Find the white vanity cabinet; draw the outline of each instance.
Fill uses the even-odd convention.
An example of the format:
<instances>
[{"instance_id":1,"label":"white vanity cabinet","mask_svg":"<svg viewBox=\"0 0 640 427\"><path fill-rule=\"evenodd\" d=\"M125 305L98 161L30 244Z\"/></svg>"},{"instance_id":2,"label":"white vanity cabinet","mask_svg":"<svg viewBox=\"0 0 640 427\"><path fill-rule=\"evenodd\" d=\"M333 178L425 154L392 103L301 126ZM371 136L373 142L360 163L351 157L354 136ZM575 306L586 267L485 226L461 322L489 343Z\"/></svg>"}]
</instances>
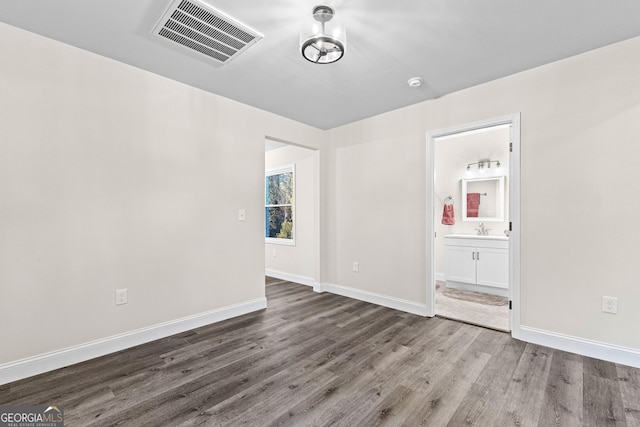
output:
<instances>
[{"instance_id":1,"label":"white vanity cabinet","mask_svg":"<svg viewBox=\"0 0 640 427\"><path fill-rule=\"evenodd\" d=\"M507 237L495 236L449 235L444 237L445 265L445 277L448 287L471 290L505 296L508 296L509 280L509 242Z\"/></svg>"}]
</instances>

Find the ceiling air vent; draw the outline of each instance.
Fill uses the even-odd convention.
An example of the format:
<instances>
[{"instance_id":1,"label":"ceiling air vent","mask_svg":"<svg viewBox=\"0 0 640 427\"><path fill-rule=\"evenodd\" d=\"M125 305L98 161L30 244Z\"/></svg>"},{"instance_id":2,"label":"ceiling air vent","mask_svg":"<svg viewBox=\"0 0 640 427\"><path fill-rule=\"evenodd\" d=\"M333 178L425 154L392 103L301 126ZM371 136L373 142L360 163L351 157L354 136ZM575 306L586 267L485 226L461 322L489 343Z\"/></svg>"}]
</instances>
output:
<instances>
[{"instance_id":1,"label":"ceiling air vent","mask_svg":"<svg viewBox=\"0 0 640 427\"><path fill-rule=\"evenodd\" d=\"M223 65L229 62L261 39L262 35L245 25L201 2L190 0L177 0L172 3L153 30L154 34L172 42L187 52L195 54L200 58L211 60L217 65Z\"/></svg>"}]
</instances>

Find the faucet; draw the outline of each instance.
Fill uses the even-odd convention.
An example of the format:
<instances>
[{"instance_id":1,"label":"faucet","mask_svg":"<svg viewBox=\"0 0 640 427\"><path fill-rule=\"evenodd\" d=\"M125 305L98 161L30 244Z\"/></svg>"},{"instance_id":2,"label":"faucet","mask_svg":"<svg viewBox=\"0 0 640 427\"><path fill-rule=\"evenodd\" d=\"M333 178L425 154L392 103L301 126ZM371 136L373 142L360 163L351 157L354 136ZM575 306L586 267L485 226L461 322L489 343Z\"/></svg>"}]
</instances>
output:
<instances>
[{"instance_id":1,"label":"faucet","mask_svg":"<svg viewBox=\"0 0 640 427\"><path fill-rule=\"evenodd\" d=\"M482 221L479 227L480 228L474 229L477 230L477 235L489 235L488 231L492 230L490 229L485 229L484 223Z\"/></svg>"}]
</instances>

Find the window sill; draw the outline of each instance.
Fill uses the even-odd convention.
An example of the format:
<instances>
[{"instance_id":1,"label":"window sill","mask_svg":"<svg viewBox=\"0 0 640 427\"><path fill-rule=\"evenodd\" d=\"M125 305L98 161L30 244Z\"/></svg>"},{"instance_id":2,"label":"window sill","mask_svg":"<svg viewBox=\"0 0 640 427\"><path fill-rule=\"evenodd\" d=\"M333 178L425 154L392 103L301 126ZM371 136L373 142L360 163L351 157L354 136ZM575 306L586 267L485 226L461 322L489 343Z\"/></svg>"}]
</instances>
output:
<instances>
[{"instance_id":1,"label":"window sill","mask_svg":"<svg viewBox=\"0 0 640 427\"><path fill-rule=\"evenodd\" d=\"M284 245L289 246L295 246L295 239L291 239L271 238L265 238L265 243L268 244Z\"/></svg>"}]
</instances>

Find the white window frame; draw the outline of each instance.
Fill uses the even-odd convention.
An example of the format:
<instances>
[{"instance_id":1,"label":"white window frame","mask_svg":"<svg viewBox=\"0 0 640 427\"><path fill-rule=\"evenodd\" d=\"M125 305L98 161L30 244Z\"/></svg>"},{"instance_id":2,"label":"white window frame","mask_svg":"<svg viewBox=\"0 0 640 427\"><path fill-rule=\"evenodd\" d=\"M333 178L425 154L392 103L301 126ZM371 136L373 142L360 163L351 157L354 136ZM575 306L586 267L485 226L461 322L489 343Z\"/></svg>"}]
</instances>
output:
<instances>
[{"instance_id":1,"label":"white window frame","mask_svg":"<svg viewBox=\"0 0 640 427\"><path fill-rule=\"evenodd\" d=\"M295 210L296 200L296 183L295 164L289 164L273 169L267 170L265 173L265 211L267 207L289 206L289 204L279 205L267 205L266 200L266 181L267 177L292 172L293 190L293 203L290 205L292 214L292 239L265 237L265 243L284 245L295 246L296 242L296 214ZM266 213L263 221L266 230Z\"/></svg>"}]
</instances>

